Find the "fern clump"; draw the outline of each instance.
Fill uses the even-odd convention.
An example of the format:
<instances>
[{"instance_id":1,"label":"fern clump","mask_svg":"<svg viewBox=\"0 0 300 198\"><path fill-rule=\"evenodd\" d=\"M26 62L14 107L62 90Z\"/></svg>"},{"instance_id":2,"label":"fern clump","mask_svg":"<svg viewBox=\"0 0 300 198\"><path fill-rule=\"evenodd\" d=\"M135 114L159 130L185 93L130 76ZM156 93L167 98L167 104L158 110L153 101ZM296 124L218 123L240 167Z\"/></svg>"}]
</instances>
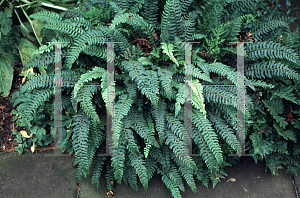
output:
<instances>
[{"instance_id":1,"label":"fern clump","mask_svg":"<svg viewBox=\"0 0 300 198\"><path fill-rule=\"evenodd\" d=\"M69 56L63 58L62 82L74 85L62 87L63 99L66 103L62 107L64 128L62 150L74 150L76 157L74 165L78 165L77 179L87 175L92 164L92 182L97 187L104 165L107 190L113 190L112 181L128 183L137 191L137 176L146 190L154 173L162 175L162 180L171 191L174 197L181 197L179 190L184 191L183 178L195 193L196 191L195 178L201 181L206 187L211 180L213 187L226 175L225 167L238 161L238 157L229 157L228 154L233 154L242 148L235 136L237 104L236 92L237 78L236 67L230 59L234 59L237 50L230 42L241 41L242 32L251 33L251 27L256 27L257 42L246 45L245 61L252 64L245 67L245 81L247 86L251 88L246 90L245 103L245 129L248 134L252 133L246 147L256 160L272 156L272 147L277 149L274 153L286 153L285 158L289 158L290 153L279 147L285 140L297 142L298 134L283 130L287 125L282 116L283 110L283 99L288 100L298 105L298 98L293 96L294 89L290 86L285 87L282 82L299 86L298 78L299 74L298 52L295 52L296 41L292 41L297 35L289 31L283 35L289 42L283 43L271 36L268 32L287 27L279 23L265 24L264 19L258 16L255 9L248 9L263 6L262 0L248 1L225 1L216 0L212 2L168 1L163 5L155 0L134 2L109 1L114 17L109 27L99 25L77 14L77 18L64 18L55 13L41 12L30 16L45 20L43 28L59 32L52 41L71 42L62 45L63 53ZM54 86L49 80L54 76L52 61L47 62L48 51L54 54L52 45L37 50L37 56L25 66L29 68L40 66L47 68L47 75L34 75L15 96L16 104L20 102L18 98L24 95L28 97L28 101L19 106L18 111L21 117L20 122L30 131L30 125L35 126L41 118L36 120L32 117L39 112L37 108L47 106L48 110L53 109L53 97L48 90ZM261 107L253 97L257 90L263 92L268 91L266 98L270 96L275 100L261 102L270 110L271 116L269 122L278 122L266 138L257 130L264 122L261 118ZM186 100L186 85L192 90L190 99L192 120L186 128L184 124L186 110L183 106ZM183 42L195 41L192 48L190 71L186 70L187 46ZM112 139L107 135L106 122L111 121L114 133ZM114 45L114 52L108 51L105 42L120 42ZM101 156L105 151L107 140L109 149L112 153L110 158ZM188 132L191 139L193 156L188 154ZM107 62L116 64L113 74L107 67ZM276 132L276 147L270 142ZM288 96L281 93L286 87L289 91ZM162 17L158 15L157 10L162 10ZM215 84L224 86L210 87ZM186 79L191 74L192 80ZM262 65L257 63L263 61Z\"/></svg>"}]
</instances>

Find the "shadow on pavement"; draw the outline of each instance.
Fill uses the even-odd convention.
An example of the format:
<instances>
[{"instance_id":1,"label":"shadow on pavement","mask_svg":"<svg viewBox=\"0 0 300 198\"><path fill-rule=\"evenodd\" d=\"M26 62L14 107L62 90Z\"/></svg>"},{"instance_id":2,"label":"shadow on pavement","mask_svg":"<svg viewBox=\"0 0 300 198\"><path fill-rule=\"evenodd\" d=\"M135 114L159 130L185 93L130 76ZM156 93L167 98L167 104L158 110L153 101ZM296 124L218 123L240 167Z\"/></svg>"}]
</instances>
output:
<instances>
[{"instance_id":1,"label":"shadow on pavement","mask_svg":"<svg viewBox=\"0 0 300 198\"><path fill-rule=\"evenodd\" d=\"M50 198L76 198L76 170L73 166L74 157L48 156L44 154L53 154L55 151L50 151L38 152L37 155L27 151L20 155L16 152L0 154L0 198L33 198L37 197ZM265 163L260 161L256 164L251 157L242 157L240 163L226 169L228 176L219 183L218 183L213 190L211 182L207 188L201 184L203 183L196 180L197 194L192 191L185 181L185 192L181 192L182 197L194 198L203 197L207 198L214 197L226 198L261 197L273 198L286 197L292 198L296 196L294 185L290 174L285 173L285 170L279 170L279 176L272 176L269 170L265 173ZM117 198L161 198L172 198L171 192L162 181L160 175L154 174L153 178L149 181L148 191L145 191L138 181L138 193L130 186L126 186L124 182L120 185L115 183L114 197ZM98 190L90 183L90 175L86 178L82 177L80 184L80 198L106 198L106 191L104 175L102 174L100 180L100 184ZM237 182L225 182L230 178L235 178Z\"/></svg>"},{"instance_id":2,"label":"shadow on pavement","mask_svg":"<svg viewBox=\"0 0 300 198\"><path fill-rule=\"evenodd\" d=\"M210 198L210 197L217 198L254 198L258 197L275 198L285 197L294 198L296 197L295 189L292 181L291 174L285 172L285 170L279 170L279 176L272 176L269 170L265 173L265 166L264 162L259 161L256 165L252 157L241 157L240 163L227 168L225 172L229 175L225 179L221 179L221 183L216 184L214 190L210 182L208 189L200 182L196 180L197 193L194 193L185 181L185 192L180 191L183 198L197 198L201 197ZM149 182L148 191L145 191L140 182L138 182L138 193L128 184L128 186L122 181L121 185L115 183L115 191L114 198L168 198L172 198L171 192L162 181L160 175L155 174ZM81 179L81 198L106 198L105 187L105 179L101 175L100 184L98 191L90 182L90 177ZM237 182L225 182L230 178L235 178Z\"/></svg>"}]
</instances>

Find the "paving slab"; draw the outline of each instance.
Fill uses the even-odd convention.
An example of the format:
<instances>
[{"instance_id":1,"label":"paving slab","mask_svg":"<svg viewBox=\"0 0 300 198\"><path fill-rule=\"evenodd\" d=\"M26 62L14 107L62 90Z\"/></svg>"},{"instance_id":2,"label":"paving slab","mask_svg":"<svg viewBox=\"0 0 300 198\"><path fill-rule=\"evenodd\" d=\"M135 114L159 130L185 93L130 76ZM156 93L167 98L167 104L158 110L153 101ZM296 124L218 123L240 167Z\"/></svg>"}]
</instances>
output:
<instances>
[{"instance_id":1,"label":"paving slab","mask_svg":"<svg viewBox=\"0 0 300 198\"><path fill-rule=\"evenodd\" d=\"M256 198L254 197L278 198L283 197L296 198L296 194L291 174L285 172L285 170L279 170L279 176L273 176L269 170L265 171L265 163L260 161L256 164L252 157L241 157L240 163L227 168L225 172L229 175L225 179L221 179L221 183L219 183L213 188L211 182L207 188L201 184L203 183L196 180L197 193L194 193L185 181L185 192L181 192L182 197L195 198L203 197L208 198L213 198L217 197L224 198ZM172 198L171 192L162 181L160 175L154 174L148 185L148 191L145 191L140 182L138 182L138 193L128 184L128 186L122 181L121 185L115 183L115 189L114 198L133 198L131 197L147 198L161 197L166 198ZM100 177L100 184L99 189L95 189L93 185L90 182L90 177L81 179L81 189L80 194L81 198L106 198L105 189L105 181L104 177ZM237 182L225 182L230 178L235 178Z\"/></svg>"},{"instance_id":2,"label":"paving slab","mask_svg":"<svg viewBox=\"0 0 300 198\"><path fill-rule=\"evenodd\" d=\"M76 174L76 170L73 166L74 158L70 156L69 157L53 156L45 156L45 154L54 154L54 151L45 151L32 154L31 152L27 151L20 155L16 152L0 154L0 198L13 198L17 197L24 198L33 198L37 197L50 198L56 197L61 198L76 198L77 194ZM189 186L185 183L185 192L181 192L182 197L196 198L203 197L207 198L214 197L235 198L246 197L264 197L277 198L282 197L297 198L291 174L285 172L285 170L279 170L279 176L272 176L269 170L265 171L265 163L260 161L256 164L251 157L241 157L240 162L226 169L228 176L219 183L213 188L211 183L207 189L201 182L196 180L197 193L192 192ZM172 198L171 192L162 181L160 175L155 174L149 182L148 192L144 190L140 182L138 182L138 192L132 189L130 185L126 186L124 182L120 185L115 182L114 198L150 198L155 197ZM90 175L86 178L82 177L80 184L80 198L106 198L105 178L101 175L99 188L97 189L90 183ZM230 178L235 178L237 182L225 182Z\"/></svg>"},{"instance_id":3,"label":"paving slab","mask_svg":"<svg viewBox=\"0 0 300 198\"><path fill-rule=\"evenodd\" d=\"M48 198L76 198L76 187L77 187L75 175L75 169L73 166L74 157L54 156L45 156L45 154L54 154L54 151L50 151L38 152L37 154L26 151L20 155L17 152L5 153L0 154L0 198L41 198L39 197Z\"/></svg>"}]
</instances>

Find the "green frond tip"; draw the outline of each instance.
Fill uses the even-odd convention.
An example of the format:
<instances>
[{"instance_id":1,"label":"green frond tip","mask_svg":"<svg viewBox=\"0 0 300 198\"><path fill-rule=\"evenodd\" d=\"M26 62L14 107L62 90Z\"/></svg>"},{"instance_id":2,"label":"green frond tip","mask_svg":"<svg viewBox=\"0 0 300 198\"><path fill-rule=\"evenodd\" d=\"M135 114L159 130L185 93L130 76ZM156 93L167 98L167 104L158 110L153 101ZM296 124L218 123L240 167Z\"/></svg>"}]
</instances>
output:
<instances>
[{"instance_id":1,"label":"green frond tip","mask_svg":"<svg viewBox=\"0 0 300 198\"><path fill-rule=\"evenodd\" d=\"M138 134L146 141L150 143L154 146L158 148L160 148L160 147L157 142L154 136L154 134L149 127L143 118L142 114L136 110L132 109L130 113L129 112L130 117L132 120L132 126L137 133Z\"/></svg>"},{"instance_id":2,"label":"green frond tip","mask_svg":"<svg viewBox=\"0 0 300 198\"><path fill-rule=\"evenodd\" d=\"M166 143L173 151L176 156L177 157L187 166L195 170L197 170L197 167L195 163L191 157L189 156L189 152L185 143L183 139L182 141L179 136L170 130L168 130L170 129L166 130ZM178 126L174 125L169 127L172 127L172 131L173 130ZM186 134L182 134L185 135L186 137Z\"/></svg>"},{"instance_id":3,"label":"green frond tip","mask_svg":"<svg viewBox=\"0 0 300 198\"><path fill-rule=\"evenodd\" d=\"M94 105L92 101L93 97L93 94L100 88L98 87L85 87L81 89L80 89L78 94L78 98L77 102L79 102L81 107L82 107L83 111L89 115L93 120L99 124L101 123L100 119L97 113Z\"/></svg>"},{"instance_id":4,"label":"green frond tip","mask_svg":"<svg viewBox=\"0 0 300 198\"><path fill-rule=\"evenodd\" d=\"M138 175L143 186L146 191L148 190L148 180L149 182L147 175L147 170L145 166L145 162L143 158L132 153L130 153L129 156L132 166L134 167Z\"/></svg>"},{"instance_id":5,"label":"green frond tip","mask_svg":"<svg viewBox=\"0 0 300 198\"><path fill-rule=\"evenodd\" d=\"M70 35L70 36L75 38L83 35L86 32L83 29L78 26L78 24L72 23L56 22L58 23L54 23L46 24L43 26L43 28L57 31L61 31L62 32Z\"/></svg>"},{"instance_id":6,"label":"green frond tip","mask_svg":"<svg viewBox=\"0 0 300 198\"><path fill-rule=\"evenodd\" d=\"M169 56L172 61L178 66L179 66L179 64L175 57L174 57L173 53L174 49L173 48L173 44L167 43L162 43L162 48L164 53Z\"/></svg>"},{"instance_id":7,"label":"green frond tip","mask_svg":"<svg viewBox=\"0 0 300 198\"><path fill-rule=\"evenodd\" d=\"M51 23L52 22L57 22L62 21L62 18L57 13L48 11L43 11L36 13L32 14L29 16L30 18L41 19L43 20Z\"/></svg>"},{"instance_id":8,"label":"green frond tip","mask_svg":"<svg viewBox=\"0 0 300 198\"><path fill-rule=\"evenodd\" d=\"M236 72L234 72L232 68L224 64L219 62L215 62L215 63L208 64L208 67L207 67L210 72L213 72L225 77L229 80L234 84L237 85L237 76Z\"/></svg>"},{"instance_id":9,"label":"green frond tip","mask_svg":"<svg viewBox=\"0 0 300 198\"><path fill-rule=\"evenodd\" d=\"M261 58L276 59L274 58L281 59L285 59L289 61L293 62L297 64L299 63L299 58L298 54L293 51L293 50L281 45L282 44L271 42L273 41L268 41L270 42L256 42L252 44L247 46L247 52L248 58L253 60L256 59Z\"/></svg>"},{"instance_id":10,"label":"green frond tip","mask_svg":"<svg viewBox=\"0 0 300 198\"><path fill-rule=\"evenodd\" d=\"M143 17L139 16L138 14L130 13L126 13L115 16L115 17L112 22L112 23L109 28L108 33L112 32L111 31L116 29L116 25L117 26L122 23L125 23L131 25L136 28L137 28L143 32L147 35L151 42L155 41L154 40L151 35L155 33L155 32L152 26L145 21Z\"/></svg>"},{"instance_id":11,"label":"green frond tip","mask_svg":"<svg viewBox=\"0 0 300 198\"><path fill-rule=\"evenodd\" d=\"M80 79L79 80L76 84L74 90L74 98L76 97L79 90L82 85L83 87L83 83L86 82L91 81L93 79L101 78L102 83L105 80L107 72L106 71L106 70L100 67L94 67L93 70L81 75Z\"/></svg>"},{"instance_id":12,"label":"green frond tip","mask_svg":"<svg viewBox=\"0 0 300 198\"><path fill-rule=\"evenodd\" d=\"M214 155L218 163L221 164L223 163L223 159L222 152L221 148L218 142L218 139L213 127L208 119L205 119L203 114L193 109L192 112L192 120L194 124L195 124L199 131L201 131L201 135L203 136L205 141Z\"/></svg>"},{"instance_id":13,"label":"green frond tip","mask_svg":"<svg viewBox=\"0 0 300 198\"><path fill-rule=\"evenodd\" d=\"M86 114L81 110L75 116L73 120L72 127L74 127L73 130L74 132L72 138L72 143L74 147L76 158L78 158L79 166L79 167L85 174L89 172L88 153L88 146L89 140L88 136L89 130L90 120L88 115Z\"/></svg>"},{"instance_id":14,"label":"green frond tip","mask_svg":"<svg viewBox=\"0 0 300 198\"><path fill-rule=\"evenodd\" d=\"M264 78L268 77L269 78L273 78L274 76L283 77L284 77L298 81L300 80L300 75L295 71L289 68L288 67L288 66L281 63L279 63L263 61L263 62L253 65L245 70L245 75L258 78Z\"/></svg>"},{"instance_id":15,"label":"green frond tip","mask_svg":"<svg viewBox=\"0 0 300 198\"><path fill-rule=\"evenodd\" d=\"M114 141L116 150L118 148L120 135L121 129L123 123L122 120L128 113L131 107L134 102L129 96L128 94L124 94L122 95L121 95L118 101L115 106L114 127L115 125L115 137Z\"/></svg>"},{"instance_id":16,"label":"green frond tip","mask_svg":"<svg viewBox=\"0 0 300 198\"><path fill-rule=\"evenodd\" d=\"M108 34L104 31L101 29L97 30L92 30L85 32L82 36L78 37L77 36L76 42L74 42L69 54L70 54L67 58L67 62L66 67L69 69L71 69L72 65L76 60L79 56L80 53L84 51L87 47L88 46L105 42L110 39Z\"/></svg>"},{"instance_id":17,"label":"green frond tip","mask_svg":"<svg viewBox=\"0 0 300 198\"><path fill-rule=\"evenodd\" d=\"M189 85L191 86L192 90L192 104L195 108L200 110L205 116L206 119L206 113L204 101L203 92L203 87L199 81L198 79L194 79Z\"/></svg>"},{"instance_id":18,"label":"green frond tip","mask_svg":"<svg viewBox=\"0 0 300 198\"><path fill-rule=\"evenodd\" d=\"M142 63L138 61L122 61L122 65L129 74L132 80L136 82L139 90L148 98L149 98L152 104L156 107L157 107L158 98L159 90L159 83L157 73L156 71L149 70L145 70Z\"/></svg>"}]
</instances>

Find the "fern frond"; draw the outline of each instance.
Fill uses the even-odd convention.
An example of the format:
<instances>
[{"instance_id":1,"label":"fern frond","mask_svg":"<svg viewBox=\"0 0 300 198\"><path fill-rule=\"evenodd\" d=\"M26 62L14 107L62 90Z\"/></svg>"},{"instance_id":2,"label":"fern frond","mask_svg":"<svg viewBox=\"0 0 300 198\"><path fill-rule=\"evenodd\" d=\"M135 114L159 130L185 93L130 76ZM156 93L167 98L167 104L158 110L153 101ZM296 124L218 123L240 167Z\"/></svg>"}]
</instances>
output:
<instances>
[{"instance_id":1,"label":"fern frond","mask_svg":"<svg viewBox=\"0 0 300 198\"><path fill-rule=\"evenodd\" d=\"M224 120L212 111L208 111L208 118L214 123L215 127L214 127L218 132L220 135L231 147L233 149L236 151L241 150L241 147L231 127L228 126Z\"/></svg>"},{"instance_id":2,"label":"fern frond","mask_svg":"<svg viewBox=\"0 0 300 198\"><path fill-rule=\"evenodd\" d=\"M253 65L245 70L245 75L254 77L259 78L266 78L264 77L272 78L275 76L281 77L285 77L291 79L298 80L296 81L300 80L300 76L296 71L292 70L286 65L280 63L268 62L264 61L260 63Z\"/></svg>"},{"instance_id":3,"label":"fern frond","mask_svg":"<svg viewBox=\"0 0 300 198\"><path fill-rule=\"evenodd\" d=\"M41 88L52 87L53 87L54 83L54 80L53 75L39 75L35 77L26 82L26 84L22 85L20 85L20 93L23 93L27 91L30 92L35 89Z\"/></svg>"},{"instance_id":4,"label":"fern frond","mask_svg":"<svg viewBox=\"0 0 300 198\"><path fill-rule=\"evenodd\" d=\"M115 138L114 140L116 150L119 143L119 141L122 124L123 124L122 119L127 115L130 110L131 107L134 102L133 100L129 98L129 95L125 94L123 95L121 95L118 101L115 106L114 127L115 126L114 130L115 134Z\"/></svg>"},{"instance_id":5,"label":"fern frond","mask_svg":"<svg viewBox=\"0 0 300 198\"><path fill-rule=\"evenodd\" d=\"M105 135L104 131L106 124L106 123L103 117L101 117L102 119L99 125L95 120L91 120L90 134L91 140L93 142L93 146L98 149L102 142L104 142L106 138Z\"/></svg>"},{"instance_id":6,"label":"fern frond","mask_svg":"<svg viewBox=\"0 0 300 198\"><path fill-rule=\"evenodd\" d=\"M219 164L222 164L223 160L223 159L220 146L218 142L217 136L214 131L214 130L211 126L211 124L208 119L205 119L203 114L193 109L192 112L193 112L192 116L192 120L193 122L196 126L202 133L201 134L203 137L205 141L208 145L210 149L213 153Z\"/></svg>"},{"instance_id":7,"label":"fern frond","mask_svg":"<svg viewBox=\"0 0 300 198\"><path fill-rule=\"evenodd\" d=\"M296 104L300 105L300 102L299 98L295 97L294 93L292 93L294 89L294 87L288 87L281 85L280 86L277 90L276 89L273 93L270 99L271 100L277 96L278 97L283 98Z\"/></svg>"},{"instance_id":8,"label":"fern frond","mask_svg":"<svg viewBox=\"0 0 300 198\"><path fill-rule=\"evenodd\" d=\"M148 81L151 79L151 78L149 71L146 72L141 62L135 61L123 61L122 64L125 69L128 73L129 71L129 75L137 84L140 91L141 89L142 94L145 94L156 107L158 98L157 93L157 83L155 83L159 80L156 78L154 79L152 83ZM154 87L154 89L151 88ZM148 73L148 77L147 75Z\"/></svg>"},{"instance_id":9,"label":"fern frond","mask_svg":"<svg viewBox=\"0 0 300 198\"><path fill-rule=\"evenodd\" d=\"M100 157L96 156L96 158L93 164L91 174L91 182L98 190L100 175L101 177L101 173L103 169L103 166L106 160L106 157L104 156Z\"/></svg>"},{"instance_id":10,"label":"fern frond","mask_svg":"<svg viewBox=\"0 0 300 198\"><path fill-rule=\"evenodd\" d=\"M154 147L151 148L149 153L151 157L161 164L163 167L168 168L169 168L170 164L168 164L161 150L161 149Z\"/></svg>"},{"instance_id":11,"label":"fern frond","mask_svg":"<svg viewBox=\"0 0 300 198\"><path fill-rule=\"evenodd\" d=\"M126 154L125 146L121 144L119 144L117 148L117 150L116 154L113 155L111 159L111 165L113 166L114 174L115 177L118 183L121 184L121 180L123 176L125 163L125 152Z\"/></svg>"},{"instance_id":12,"label":"fern frond","mask_svg":"<svg viewBox=\"0 0 300 198\"><path fill-rule=\"evenodd\" d=\"M41 55L39 56L41 57L35 57L30 60L25 66L24 64L24 68L27 69L37 67L41 67L45 68L50 64L54 63L54 59L55 55L52 53L45 53Z\"/></svg>"},{"instance_id":13,"label":"fern frond","mask_svg":"<svg viewBox=\"0 0 300 198\"><path fill-rule=\"evenodd\" d=\"M86 32L75 23L55 22L57 23L51 23L43 25L43 28L52 30L56 31L60 31L64 33L68 34L72 37L74 38L84 36L82 35Z\"/></svg>"},{"instance_id":14,"label":"fern frond","mask_svg":"<svg viewBox=\"0 0 300 198\"><path fill-rule=\"evenodd\" d=\"M176 118L172 116L168 113L167 114L166 120L167 122L166 126L170 131L171 129L172 133L175 133L178 138L182 141L184 141L184 135L186 132L186 131L182 123Z\"/></svg>"},{"instance_id":15,"label":"fern frond","mask_svg":"<svg viewBox=\"0 0 300 198\"><path fill-rule=\"evenodd\" d=\"M101 58L105 60L107 60L107 47L101 47L94 45L90 45L86 47L83 51L84 53L92 56L96 56Z\"/></svg>"},{"instance_id":16,"label":"fern frond","mask_svg":"<svg viewBox=\"0 0 300 198\"><path fill-rule=\"evenodd\" d=\"M46 11L45 10L37 13L32 14L29 16L30 18L41 19L43 20L51 23L52 22L58 22L62 21L62 19L59 14L58 14L54 12Z\"/></svg>"},{"instance_id":17,"label":"fern frond","mask_svg":"<svg viewBox=\"0 0 300 198\"><path fill-rule=\"evenodd\" d=\"M99 91L99 87L82 87L79 91L77 97L77 102L81 103L80 104L80 105L85 113L90 116L90 118L94 120L98 123L100 124L100 120L99 116L98 116L96 111L95 106L92 102L93 96L95 93L95 92Z\"/></svg>"},{"instance_id":18,"label":"fern frond","mask_svg":"<svg viewBox=\"0 0 300 198\"><path fill-rule=\"evenodd\" d=\"M186 165L195 170L197 169L196 165L192 158L189 156L184 156L184 154L188 153L188 151L186 147L186 145L183 140L182 140L170 130L166 130L166 143L173 151L178 158Z\"/></svg>"},{"instance_id":19,"label":"fern frond","mask_svg":"<svg viewBox=\"0 0 300 198\"><path fill-rule=\"evenodd\" d=\"M275 99L269 101L263 100L262 101L264 105L265 106L276 121L277 122L281 125L279 126L282 127L285 129L285 128L288 124L288 122L284 121L287 119L283 117L281 117L279 116L277 110L279 107L278 108L278 103Z\"/></svg>"},{"instance_id":20,"label":"fern frond","mask_svg":"<svg viewBox=\"0 0 300 198\"><path fill-rule=\"evenodd\" d=\"M185 27L184 29L185 41L189 41L193 39L193 34L195 31L195 20L199 13L199 11L193 11L189 13L188 13L185 17L183 12L182 15L184 16L183 20L184 18L184 27ZM191 3L191 0L187 0L190 1Z\"/></svg>"},{"instance_id":21,"label":"fern frond","mask_svg":"<svg viewBox=\"0 0 300 198\"><path fill-rule=\"evenodd\" d=\"M245 78L245 85L250 87L251 88L255 91L255 87L271 88L269 89L271 89L275 87L275 85L266 83L266 82L259 80L252 80Z\"/></svg>"},{"instance_id":22,"label":"fern frond","mask_svg":"<svg viewBox=\"0 0 300 198\"><path fill-rule=\"evenodd\" d=\"M278 134L284 138L286 140L291 140L295 143L297 142L297 138L295 134L296 133L292 131L294 130L285 130L280 127L276 124L274 124L274 128L277 130Z\"/></svg>"},{"instance_id":23,"label":"fern frond","mask_svg":"<svg viewBox=\"0 0 300 198\"><path fill-rule=\"evenodd\" d=\"M138 156L132 153L129 153L129 157L132 165L135 169L145 190L147 191L148 187L148 181L147 171L145 166L145 162L142 158L141 156Z\"/></svg>"},{"instance_id":24,"label":"fern frond","mask_svg":"<svg viewBox=\"0 0 300 198\"><path fill-rule=\"evenodd\" d=\"M200 154L203 159L209 170L212 172L216 169L218 168L218 163L213 153L210 149L208 145L206 143L203 136L198 129L196 129L193 125L193 137L192 137L195 142L198 146L199 150L200 149L199 155L200 157ZM197 171L196 169L195 173ZM196 159L195 160L196 162Z\"/></svg>"},{"instance_id":25,"label":"fern frond","mask_svg":"<svg viewBox=\"0 0 300 198\"><path fill-rule=\"evenodd\" d=\"M204 97L207 101L209 104L209 102L220 103L228 105L233 105L231 106L237 107L236 96L236 95L231 94L231 93L221 89L219 89L216 87L204 87L203 92Z\"/></svg>"},{"instance_id":26,"label":"fern frond","mask_svg":"<svg viewBox=\"0 0 300 198\"><path fill-rule=\"evenodd\" d=\"M199 68L195 67L192 63L191 67L192 65L192 78L196 78L201 80L205 80L205 81L213 83L212 78L211 80L210 76L205 73L201 72Z\"/></svg>"},{"instance_id":27,"label":"fern frond","mask_svg":"<svg viewBox=\"0 0 300 198\"><path fill-rule=\"evenodd\" d=\"M177 168L178 167L174 167L176 166L172 163L170 167L170 169L168 169L168 175L171 180L178 186L181 191L185 192L185 188L183 183L182 178Z\"/></svg>"},{"instance_id":28,"label":"fern frond","mask_svg":"<svg viewBox=\"0 0 300 198\"><path fill-rule=\"evenodd\" d=\"M158 107L156 108L153 107L151 112L156 124L155 125L157 131L159 136L160 141L161 145L165 138L165 132L164 132L166 124L166 111L167 107L166 102L165 104L161 98L158 103Z\"/></svg>"},{"instance_id":29,"label":"fern frond","mask_svg":"<svg viewBox=\"0 0 300 198\"><path fill-rule=\"evenodd\" d=\"M169 42L167 41L173 42L174 40L174 36L177 36L182 38L183 40L184 26L182 18L182 14L178 8L180 8L180 1L178 0L167 0L165 6L164 4L164 8L161 21L161 32L162 32L161 36L160 36L163 42Z\"/></svg>"},{"instance_id":30,"label":"fern frond","mask_svg":"<svg viewBox=\"0 0 300 198\"><path fill-rule=\"evenodd\" d=\"M214 63L208 64L208 66L209 72L213 72L225 77L229 80L234 84L237 85L237 76L236 72L233 71L233 69L226 65L218 62L216 62Z\"/></svg>"},{"instance_id":31,"label":"fern frond","mask_svg":"<svg viewBox=\"0 0 300 198\"><path fill-rule=\"evenodd\" d=\"M198 192L197 191L197 190L195 182L193 175L194 171L193 169L185 165L175 156L173 157L175 158L172 157L176 163L179 168L179 170L181 174L185 179L187 183L191 188L194 193Z\"/></svg>"},{"instance_id":32,"label":"fern frond","mask_svg":"<svg viewBox=\"0 0 300 198\"><path fill-rule=\"evenodd\" d=\"M169 43L162 43L162 45L163 53L164 53L169 56L170 59L178 66L179 66L179 64L175 57L174 58L173 51L174 51L173 44Z\"/></svg>"},{"instance_id":33,"label":"fern frond","mask_svg":"<svg viewBox=\"0 0 300 198\"><path fill-rule=\"evenodd\" d=\"M157 4L158 4L157 0L152 0L148 1L145 1L145 3L143 9L142 15L145 20L146 18L147 23L153 25L151 26L155 27L157 22L158 8Z\"/></svg>"},{"instance_id":34,"label":"fern frond","mask_svg":"<svg viewBox=\"0 0 300 198\"><path fill-rule=\"evenodd\" d=\"M86 114L81 110L75 116L73 120L72 127L74 127L73 130L73 134L72 138L73 142L72 143L74 147L76 158L78 158L78 160L79 166L86 178L86 176L89 171L87 167L88 167L88 160L87 156L88 156L87 150L88 148L87 146L89 142L88 140L89 126L90 122L89 120L89 116Z\"/></svg>"},{"instance_id":35,"label":"fern frond","mask_svg":"<svg viewBox=\"0 0 300 198\"><path fill-rule=\"evenodd\" d=\"M162 171L158 169L158 174L162 174L163 176L162 175L162 180L171 192L173 197L176 198L182 198L182 195L181 197L180 192L178 186L175 185L170 177L168 177L168 175Z\"/></svg>"},{"instance_id":36,"label":"fern frond","mask_svg":"<svg viewBox=\"0 0 300 198\"><path fill-rule=\"evenodd\" d=\"M71 47L70 54L67 59L67 64L66 66L70 69L72 65L79 56L80 53L87 47L86 43L89 45L97 44L103 42L107 42L109 39L107 33L106 33L102 30L93 30L85 32L82 36L81 36L78 38L74 44L75 45Z\"/></svg>"},{"instance_id":37,"label":"fern frond","mask_svg":"<svg viewBox=\"0 0 300 198\"><path fill-rule=\"evenodd\" d=\"M149 83L149 87L148 89L152 91L150 92L156 95L159 95L159 82L157 74L157 72L152 70L147 70L146 73L147 79ZM156 96L156 106L157 104L158 96L157 98Z\"/></svg>"},{"instance_id":38,"label":"fern frond","mask_svg":"<svg viewBox=\"0 0 300 198\"><path fill-rule=\"evenodd\" d=\"M257 30L252 31L252 33L256 40L261 40L261 35L265 34L279 27L284 27L289 28L289 25L285 20L281 19L273 19L273 20L259 24L259 28L255 29Z\"/></svg>"},{"instance_id":39,"label":"fern frond","mask_svg":"<svg viewBox=\"0 0 300 198\"><path fill-rule=\"evenodd\" d=\"M77 95L77 93L81 86L83 86L83 83L86 82L91 81L94 77L94 79L101 78L102 83L106 77L107 73L106 70L100 67L94 67L93 70L81 75L79 80L75 86L74 91L74 97L78 96Z\"/></svg>"},{"instance_id":40,"label":"fern frond","mask_svg":"<svg viewBox=\"0 0 300 198\"><path fill-rule=\"evenodd\" d=\"M93 29L94 29L94 28L90 21L89 21L82 17L74 17L76 18L72 18L64 20L64 23L67 23L77 25L78 27L82 27L84 30L85 31L89 31Z\"/></svg>"},{"instance_id":41,"label":"fern frond","mask_svg":"<svg viewBox=\"0 0 300 198\"><path fill-rule=\"evenodd\" d=\"M139 112L133 109L129 113L129 115L132 120L131 122L134 124L132 127L142 138L150 143L154 146L158 148L159 148L159 146L157 142L154 137L154 135L150 130L145 121Z\"/></svg>"},{"instance_id":42,"label":"fern frond","mask_svg":"<svg viewBox=\"0 0 300 198\"><path fill-rule=\"evenodd\" d=\"M182 105L185 101L185 93L184 95L185 86L182 82L179 86L178 93L176 95L175 111L175 116L176 118L181 108L181 103Z\"/></svg>"},{"instance_id":43,"label":"fern frond","mask_svg":"<svg viewBox=\"0 0 300 198\"><path fill-rule=\"evenodd\" d=\"M197 79L193 79L190 85L192 89L192 105L201 112L206 116L205 106L204 102L203 93L203 87L199 82Z\"/></svg>"},{"instance_id":44,"label":"fern frond","mask_svg":"<svg viewBox=\"0 0 300 198\"><path fill-rule=\"evenodd\" d=\"M131 187L137 192L138 190L137 181L137 177L136 170L132 167L125 167L125 171L124 175L126 175L126 177L125 177L128 181Z\"/></svg>"},{"instance_id":45,"label":"fern frond","mask_svg":"<svg viewBox=\"0 0 300 198\"><path fill-rule=\"evenodd\" d=\"M53 92L53 88L51 87L44 89L34 90L32 94L25 94L27 100L22 100L26 103L21 104L18 108L18 110L19 112L21 108L24 108L24 110L22 114L21 113L22 116L20 120L21 126L24 126L29 130L31 124L30 123L33 119L36 112L36 111L40 105L44 104L45 101L49 99Z\"/></svg>"},{"instance_id":46,"label":"fern frond","mask_svg":"<svg viewBox=\"0 0 300 198\"><path fill-rule=\"evenodd\" d=\"M297 53L296 53L292 50L278 43L275 43L271 41L267 42L256 42L252 44L247 46L247 52L248 58L253 60L259 58L263 58L274 59L276 58L285 59L289 61L293 62L297 64L299 63L299 57Z\"/></svg>"},{"instance_id":47,"label":"fern frond","mask_svg":"<svg viewBox=\"0 0 300 198\"><path fill-rule=\"evenodd\" d=\"M153 158L147 157L149 158L145 159L145 166L147 169L148 180L150 180L155 172L156 172L157 168L157 163Z\"/></svg>"},{"instance_id":48,"label":"fern frond","mask_svg":"<svg viewBox=\"0 0 300 198\"><path fill-rule=\"evenodd\" d=\"M160 82L166 93L168 98L170 99L168 100L171 100L172 90L172 83L171 85L172 80L173 72L166 69L164 69L158 68L158 73Z\"/></svg>"},{"instance_id":49,"label":"fern frond","mask_svg":"<svg viewBox=\"0 0 300 198\"><path fill-rule=\"evenodd\" d=\"M233 12L232 16L241 15L242 13L246 13L249 10L257 7L257 4L261 1L263 0L241 0L243 1L238 1L232 2L230 12Z\"/></svg>"},{"instance_id":50,"label":"fern frond","mask_svg":"<svg viewBox=\"0 0 300 198\"><path fill-rule=\"evenodd\" d=\"M144 18L136 14L132 13L126 13L119 15L115 16L113 20L111 25L109 26L108 33L115 29L118 29L116 28L119 24L124 23L131 25L132 25L135 30L140 31L142 30L145 33L152 43L154 42L154 40L151 35L155 33L153 27L144 20Z\"/></svg>"}]
</instances>

